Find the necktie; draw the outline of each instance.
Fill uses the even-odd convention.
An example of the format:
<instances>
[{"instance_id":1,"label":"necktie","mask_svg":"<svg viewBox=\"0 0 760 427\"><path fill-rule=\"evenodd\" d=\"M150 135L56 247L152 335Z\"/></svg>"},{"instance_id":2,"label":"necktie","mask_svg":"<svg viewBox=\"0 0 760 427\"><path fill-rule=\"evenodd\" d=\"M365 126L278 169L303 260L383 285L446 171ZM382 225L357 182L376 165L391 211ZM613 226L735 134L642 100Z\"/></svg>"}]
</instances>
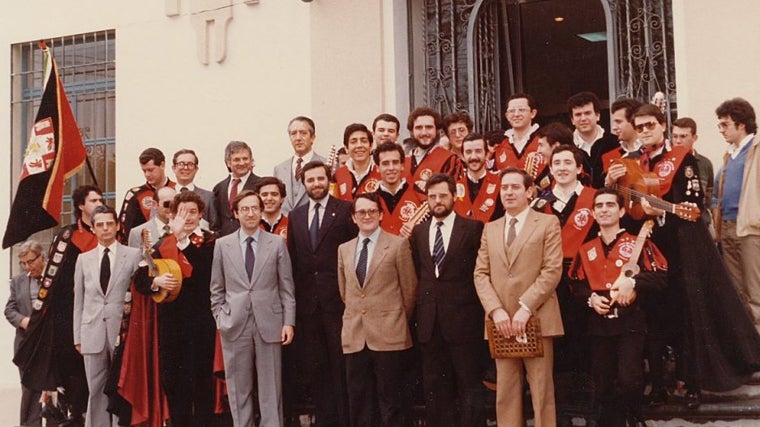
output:
<instances>
[{"instance_id":1,"label":"necktie","mask_svg":"<svg viewBox=\"0 0 760 427\"><path fill-rule=\"evenodd\" d=\"M162 227L163 233L161 237L171 234L171 227L167 224L166 224Z\"/></svg>"},{"instance_id":2,"label":"necktie","mask_svg":"<svg viewBox=\"0 0 760 427\"><path fill-rule=\"evenodd\" d=\"M319 210L321 206L319 203L316 203L314 207L314 213L312 221L309 230L310 238L312 247L315 251L317 245L319 226Z\"/></svg>"},{"instance_id":3,"label":"necktie","mask_svg":"<svg viewBox=\"0 0 760 427\"><path fill-rule=\"evenodd\" d=\"M441 227L443 225L443 221L438 221L436 224L437 229L436 232L433 251L433 259L434 263L438 271L439 269L445 255L445 251L444 247L442 234Z\"/></svg>"},{"instance_id":4,"label":"necktie","mask_svg":"<svg viewBox=\"0 0 760 427\"><path fill-rule=\"evenodd\" d=\"M303 158L299 157L298 158L296 163L295 176L296 180L299 181L301 180L302 172L302 168Z\"/></svg>"},{"instance_id":5,"label":"necktie","mask_svg":"<svg viewBox=\"0 0 760 427\"><path fill-rule=\"evenodd\" d=\"M245 265L249 281L251 280L255 263L255 256L252 245L253 241L254 240L252 236L248 236L246 240L246 244Z\"/></svg>"},{"instance_id":6,"label":"necktie","mask_svg":"<svg viewBox=\"0 0 760 427\"><path fill-rule=\"evenodd\" d=\"M233 180L232 178L230 193L229 198L229 202L230 210L232 210L233 202L238 193L238 185L241 181L241 179L239 178L234 178Z\"/></svg>"},{"instance_id":7,"label":"necktie","mask_svg":"<svg viewBox=\"0 0 760 427\"><path fill-rule=\"evenodd\" d=\"M507 242L506 242L508 246L511 245L514 240L516 236L516 230L515 225L517 222L517 218L511 218L509 223L509 227L507 237Z\"/></svg>"},{"instance_id":8,"label":"necktie","mask_svg":"<svg viewBox=\"0 0 760 427\"><path fill-rule=\"evenodd\" d=\"M110 279L111 273L111 268L110 259L108 255L110 251L106 247L103 252L100 269L100 282L101 288L104 294L106 293Z\"/></svg>"},{"instance_id":9,"label":"necktie","mask_svg":"<svg viewBox=\"0 0 760 427\"><path fill-rule=\"evenodd\" d=\"M368 255L368 245L371 241L370 238L363 238L363 246L360 253L356 268L356 273L359 280L360 286L363 287L366 276L367 269Z\"/></svg>"},{"instance_id":10,"label":"necktie","mask_svg":"<svg viewBox=\"0 0 760 427\"><path fill-rule=\"evenodd\" d=\"M184 192L188 191L188 188L183 186L184 187L181 187L180 191L181 193Z\"/></svg>"}]
</instances>

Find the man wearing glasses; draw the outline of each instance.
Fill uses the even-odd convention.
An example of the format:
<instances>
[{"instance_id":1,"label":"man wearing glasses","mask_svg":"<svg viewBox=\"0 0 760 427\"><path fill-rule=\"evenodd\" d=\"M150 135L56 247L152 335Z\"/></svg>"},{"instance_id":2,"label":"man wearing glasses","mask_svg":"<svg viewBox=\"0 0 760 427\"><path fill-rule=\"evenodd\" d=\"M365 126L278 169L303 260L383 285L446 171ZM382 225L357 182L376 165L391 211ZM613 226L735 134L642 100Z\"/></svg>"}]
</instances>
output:
<instances>
[{"instance_id":1,"label":"man wearing glasses","mask_svg":"<svg viewBox=\"0 0 760 427\"><path fill-rule=\"evenodd\" d=\"M153 198L155 204L157 208L155 217L149 221L131 230L129 235L128 246L136 248L140 248L143 244L142 233L144 229L149 231L150 235L149 241L151 245L172 232L169 224L171 217L171 206L176 193L175 189L167 186L161 188L154 193Z\"/></svg>"},{"instance_id":2,"label":"man wearing glasses","mask_svg":"<svg viewBox=\"0 0 760 427\"><path fill-rule=\"evenodd\" d=\"M504 134L504 140L496 147L494 155L494 165L497 172L509 166L513 166L524 170L527 157L529 153L537 151L538 147L538 139L534 135L540 126L532 122L537 115L536 102L532 96L524 93L517 93L507 98L505 116L511 127Z\"/></svg>"},{"instance_id":3,"label":"man wearing glasses","mask_svg":"<svg viewBox=\"0 0 760 427\"><path fill-rule=\"evenodd\" d=\"M199 169L199 160L194 150L188 149L182 149L174 153L172 169L175 175L177 192L192 191L201 196L206 206L204 212L201 224L202 229L210 230L210 224L214 224L217 216L214 204L214 196L211 191L198 187L194 182L195 177Z\"/></svg>"}]
</instances>

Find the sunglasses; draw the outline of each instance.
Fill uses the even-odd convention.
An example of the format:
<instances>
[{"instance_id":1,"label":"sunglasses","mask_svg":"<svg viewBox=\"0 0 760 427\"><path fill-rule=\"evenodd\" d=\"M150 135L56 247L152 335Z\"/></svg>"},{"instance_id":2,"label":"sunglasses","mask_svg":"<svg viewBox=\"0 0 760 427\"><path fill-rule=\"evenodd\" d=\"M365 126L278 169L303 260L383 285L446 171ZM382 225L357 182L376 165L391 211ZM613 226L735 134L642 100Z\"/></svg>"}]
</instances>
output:
<instances>
[{"instance_id":1,"label":"sunglasses","mask_svg":"<svg viewBox=\"0 0 760 427\"><path fill-rule=\"evenodd\" d=\"M645 129L650 131L655 129L658 123L654 121L650 121L648 122L642 123L634 126L634 129L639 133L643 132Z\"/></svg>"}]
</instances>

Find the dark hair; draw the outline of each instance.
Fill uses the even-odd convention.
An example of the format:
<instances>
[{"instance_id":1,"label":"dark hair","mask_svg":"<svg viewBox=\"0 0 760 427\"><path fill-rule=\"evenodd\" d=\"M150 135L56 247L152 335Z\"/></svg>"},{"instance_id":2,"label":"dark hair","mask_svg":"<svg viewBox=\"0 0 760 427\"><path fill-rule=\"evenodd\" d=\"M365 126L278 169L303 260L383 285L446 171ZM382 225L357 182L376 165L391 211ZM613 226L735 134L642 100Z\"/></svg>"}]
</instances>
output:
<instances>
[{"instance_id":1,"label":"dark hair","mask_svg":"<svg viewBox=\"0 0 760 427\"><path fill-rule=\"evenodd\" d=\"M452 195L456 195L456 184L454 179L451 175L442 173L435 173L427 180L426 185L426 189L428 189L432 186L441 183L446 183L449 191Z\"/></svg>"},{"instance_id":2,"label":"dark hair","mask_svg":"<svg viewBox=\"0 0 760 427\"><path fill-rule=\"evenodd\" d=\"M640 107L639 107L633 115L633 118L647 116L653 116L661 125L666 123L665 115L660 109L660 108L652 104L644 104Z\"/></svg>"},{"instance_id":3,"label":"dark hair","mask_svg":"<svg viewBox=\"0 0 760 427\"><path fill-rule=\"evenodd\" d=\"M464 123L469 132L472 132L474 124L472 119L469 114L465 111L458 111L447 115L442 119L442 127L445 134L448 134L448 129L452 124L461 122Z\"/></svg>"},{"instance_id":4,"label":"dark hair","mask_svg":"<svg viewBox=\"0 0 760 427\"><path fill-rule=\"evenodd\" d=\"M394 151L399 153L401 162L403 163L405 159L405 155L403 147L398 144L391 142L384 142L376 147L373 153L373 159L375 164L379 165L380 161L379 158L379 154L381 153Z\"/></svg>"},{"instance_id":5,"label":"dark hair","mask_svg":"<svg viewBox=\"0 0 760 427\"><path fill-rule=\"evenodd\" d=\"M181 149L174 153L172 161L173 161L173 165L176 165L178 157L183 154L191 154L193 155L196 166L199 164L199 160L194 150L190 149Z\"/></svg>"},{"instance_id":6,"label":"dark hair","mask_svg":"<svg viewBox=\"0 0 760 427\"><path fill-rule=\"evenodd\" d=\"M493 147L499 145L505 138L503 130L494 130L487 132L484 136L487 141L488 145Z\"/></svg>"},{"instance_id":7,"label":"dark hair","mask_svg":"<svg viewBox=\"0 0 760 427\"><path fill-rule=\"evenodd\" d=\"M232 154L243 149L247 150L250 157L253 158L252 151L250 147L246 142L233 140L228 143L225 148L225 162L230 160Z\"/></svg>"},{"instance_id":8,"label":"dark hair","mask_svg":"<svg viewBox=\"0 0 760 427\"><path fill-rule=\"evenodd\" d=\"M488 143L486 139L485 139L483 135L475 132L470 132L463 140L463 146L465 142L480 140L484 141L483 142L483 147L487 152L488 147Z\"/></svg>"},{"instance_id":9,"label":"dark hair","mask_svg":"<svg viewBox=\"0 0 760 427\"><path fill-rule=\"evenodd\" d=\"M315 130L316 130L314 121L310 118L305 116L297 116L289 121L288 126L288 134L290 129L290 127L295 121L305 122L310 129L311 135L315 135Z\"/></svg>"},{"instance_id":10,"label":"dark hair","mask_svg":"<svg viewBox=\"0 0 760 427\"><path fill-rule=\"evenodd\" d=\"M568 112L572 117L573 109L578 108L590 103L593 104L593 108L595 113L599 113L601 109L600 101L595 93L587 91L583 91L575 94L570 97L567 102L567 108Z\"/></svg>"},{"instance_id":11,"label":"dark hair","mask_svg":"<svg viewBox=\"0 0 760 427\"><path fill-rule=\"evenodd\" d=\"M117 222L118 220L118 215L115 210L115 209L110 206L104 204L96 207L93 211L92 218L94 219L95 216L99 214L108 214L112 215L114 221Z\"/></svg>"},{"instance_id":12,"label":"dark hair","mask_svg":"<svg viewBox=\"0 0 760 427\"><path fill-rule=\"evenodd\" d=\"M139 159L139 164L144 165L153 160L154 165L159 166L165 162L165 157L162 151L156 148L151 147L146 149L140 154Z\"/></svg>"},{"instance_id":13,"label":"dark hair","mask_svg":"<svg viewBox=\"0 0 760 427\"><path fill-rule=\"evenodd\" d=\"M357 123L352 123L345 127L343 138L343 143L344 147L348 147L349 138L352 133L357 132L363 132L367 135L370 145L372 144L373 140L373 135L371 131L363 124Z\"/></svg>"},{"instance_id":14,"label":"dark hair","mask_svg":"<svg viewBox=\"0 0 760 427\"><path fill-rule=\"evenodd\" d=\"M523 177L523 183L526 190L532 186L534 181L531 175L523 170L513 166L510 166L500 171L500 181L505 175L510 174L517 174Z\"/></svg>"},{"instance_id":15,"label":"dark hair","mask_svg":"<svg viewBox=\"0 0 760 427\"><path fill-rule=\"evenodd\" d=\"M236 195L236 196L232 201L231 210L237 213L239 204L244 198L251 196L255 196L258 200L260 208L263 208L263 201L258 193L254 191L249 189L245 189Z\"/></svg>"},{"instance_id":16,"label":"dark hair","mask_svg":"<svg viewBox=\"0 0 760 427\"><path fill-rule=\"evenodd\" d=\"M623 195L615 188L611 187L604 187L597 189L594 195L594 203L597 197L601 195L608 194L616 195L616 199L619 207L623 209L625 202Z\"/></svg>"},{"instance_id":17,"label":"dark hair","mask_svg":"<svg viewBox=\"0 0 760 427\"><path fill-rule=\"evenodd\" d=\"M562 152L568 151L572 153L576 164L576 166L582 166L584 158L583 154L580 149L578 149L575 145L571 144L561 144L555 147L554 147L548 163L550 164L555 154Z\"/></svg>"},{"instance_id":18,"label":"dark hair","mask_svg":"<svg viewBox=\"0 0 760 427\"><path fill-rule=\"evenodd\" d=\"M617 111L621 109L625 109L626 113L625 112L626 119L629 123L633 123L633 116L636 111L642 106L642 102L638 100L631 98L622 98L614 101L610 108L610 112L613 114Z\"/></svg>"},{"instance_id":19,"label":"dark hair","mask_svg":"<svg viewBox=\"0 0 760 427\"><path fill-rule=\"evenodd\" d=\"M414 126L414 122L420 117L427 116L432 116L434 120L434 124L436 129L440 129L441 125L441 118L439 113L431 108L427 107L421 107L415 109L409 114L407 124L407 131L412 132Z\"/></svg>"},{"instance_id":20,"label":"dark hair","mask_svg":"<svg viewBox=\"0 0 760 427\"><path fill-rule=\"evenodd\" d=\"M90 192L94 192L102 197L102 191L98 187L91 185L83 185L76 188L72 193L72 202L74 207L74 211L76 219L81 219L82 215L81 208L80 210L79 206L84 204Z\"/></svg>"},{"instance_id":21,"label":"dark hair","mask_svg":"<svg viewBox=\"0 0 760 427\"><path fill-rule=\"evenodd\" d=\"M719 118L728 116L737 124L744 124L746 133L751 134L757 131L756 117L754 109L750 103L744 99L738 97L723 102L716 109L716 114Z\"/></svg>"},{"instance_id":22,"label":"dark hair","mask_svg":"<svg viewBox=\"0 0 760 427\"><path fill-rule=\"evenodd\" d=\"M558 122L553 122L539 128L536 133L537 138L545 137L550 146L556 143L563 145L566 144L573 145L573 133L565 124Z\"/></svg>"},{"instance_id":23,"label":"dark hair","mask_svg":"<svg viewBox=\"0 0 760 427\"><path fill-rule=\"evenodd\" d=\"M173 200L171 210L172 214L177 214L180 203L194 203L197 205L199 212L204 212L205 208L205 203L201 197L194 192L190 191L186 191L184 192L180 192L176 194Z\"/></svg>"},{"instance_id":24,"label":"dark hair","mask_svg":"<svg viewBox=\"0 0 760 427\"><path fill-rule=\"evenodd\" d=\"M302 169L301 178L301 183L304 184L305 182L305 178L306 172L312 169L319 168L323 168L328 179L331 177L331 170L330 166L318 160L312 160L305 164Z\"/></svg>"},{"instance_id":25,"label":"dark hair","mask_svg":"<svg viewBox=\"0 0 760 427\"><path fill-rule=\"evenodd\" d=\"M359 199L366 199L370 201L375 203L378 209L381 209L380 200L380 196L375 192L370 192L366 193L357 194L351 204L351 214L354 214L356 210L356 204Z\"/></svg>"},{"instance_id":26,"label":"dark hair","mask_svg":"<svg viewBox=\"0 0 760 427\"><path fill-rule=\"evenodd\" d=\"M286 187L284 183L279 179L273 176L267 176L259 179L255 184L253 189L256 193L260 193L262 187L269 185L276 185L278 188L281 197L286 198Z\"/></svg>"},{"instance_id":27,"label":"dark hair","mask_svg":"<svg viewBox=\"0 0 760 427\"><path fill-rule=\"evenodd\" d=\"M337 155L347 155L347 152L346 147L341 147L336 151Z\"/></svg>"},{"instance_id":28,"label":"dark hair","mask_svg":"<svg viewBox=\"0 0 760 427\"><path fill-rule=\"evenodd\" d=\"M387 113L383 113L379 115L373 120L372 127L373 133L376 129L376 124L380 121L392 122L396 124L397 132L400 130L400 122L398 118L393 115Z\"/></svg>"},{"instance_id":29,"label":"dark hair","mask_svg":"<svg viewBox=\"0 0 760 427\"><path fill-rule=\"evenodd\" d=\"M531 95L524 93L515 93L507 98L505 102L505 110L508 109L508 105L511 100L518 99L526 99L528 103L529 109L533 110L537 109L537 105L535 99Z\"/></svg>"},{"instance_id":30,"label":"dark hair","mask_svg":"<svg viewBox=\"0 0 760 427\"><path fill-rule=\"evenodd\" d=\"M672 123L672 127L686 128L690 129L692 135L697 135L697 124L692 118L688 117L679 118Z\"/></svg>"}]
</instances>

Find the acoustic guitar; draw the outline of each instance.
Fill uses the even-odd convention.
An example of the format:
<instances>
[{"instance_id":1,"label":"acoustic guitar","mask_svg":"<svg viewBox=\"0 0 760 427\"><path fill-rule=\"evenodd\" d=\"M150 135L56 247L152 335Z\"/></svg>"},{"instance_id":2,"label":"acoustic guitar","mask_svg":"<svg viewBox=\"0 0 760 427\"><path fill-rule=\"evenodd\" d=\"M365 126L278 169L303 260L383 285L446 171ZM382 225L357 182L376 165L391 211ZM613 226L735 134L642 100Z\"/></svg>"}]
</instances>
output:
<instances>
[{"instance_id":1,"label":"acoustic guitar","mask_svg":"<svg viewBox=\"0 0 760 427\"><path fill-rule=\"evenodd\" d=\"M150 231L146 229L142 229L141 236L143 247L143 260L148 264L149 277L156 277L165 273L169 273L178 280L179 284L172 292L162 288L152 294L152 299L157 303L169 303L175 301L181 291L182 281L182 272L178 263L174 259L153 258L150 253L153 245Z\"/></svg>"},{"instance_id":2,"label":"acoustic guitar","mask_svg":"<svg viewBox=\"0 0 760 427\"><path fill-rule=\"evenodd\" d=\"M619 280L623 278L631 278L638 274L640 270L638 263L645 241L650 234L653 228L654 223L652 219L645 221L640 230L634 245L631 256L626 263L622 266L618 279ZM613 288L610 292L610 296L614 299L617 295L619 291Z\"/></svg>"}]
</instances>

